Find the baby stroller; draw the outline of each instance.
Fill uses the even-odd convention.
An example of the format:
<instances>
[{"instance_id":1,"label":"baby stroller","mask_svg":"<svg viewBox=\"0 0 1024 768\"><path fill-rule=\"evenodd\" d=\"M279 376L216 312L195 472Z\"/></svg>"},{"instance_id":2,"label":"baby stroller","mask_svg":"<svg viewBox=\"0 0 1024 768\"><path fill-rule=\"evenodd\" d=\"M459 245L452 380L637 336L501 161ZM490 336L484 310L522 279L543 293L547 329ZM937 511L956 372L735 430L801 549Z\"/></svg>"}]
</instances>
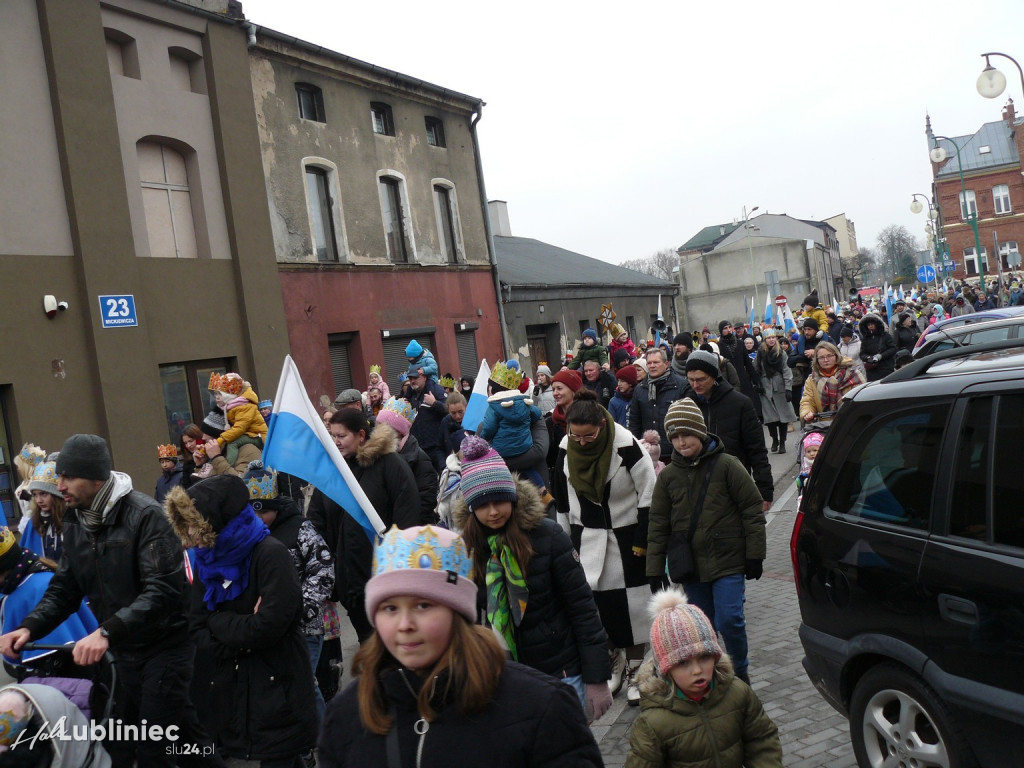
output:
<instances>
[{"instance_id":1,"label":"baby stroller","mask_svg":"<svg viewBox=\"0 0 1024 768\"><path fill-rule=\"evenodd\" d=\"M13 664L5 660L5 666L17 681L0 689L0 739L7 747L0 754L0 768L8 766L49 766L53 768L109 768L111 760L101 741L93 739L92 725L107 727L114 705L113 691L116 683L116 666L109 651L99 663L90 667L76 666L72 659L73 644L60 646L25 643L22 652L43 651L48 653Z\"/></svg>"}]
</instances>

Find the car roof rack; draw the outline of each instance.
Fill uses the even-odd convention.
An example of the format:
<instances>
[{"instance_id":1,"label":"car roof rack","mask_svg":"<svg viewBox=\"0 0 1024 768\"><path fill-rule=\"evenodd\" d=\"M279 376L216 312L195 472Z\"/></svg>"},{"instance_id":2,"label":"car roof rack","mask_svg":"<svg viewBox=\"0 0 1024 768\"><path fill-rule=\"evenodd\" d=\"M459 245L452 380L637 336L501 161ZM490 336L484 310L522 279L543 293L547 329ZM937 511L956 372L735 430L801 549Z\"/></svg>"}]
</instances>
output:
<instances>
[{"instance_id":1,"label":"car roof rack","mask_svg":"<svg viewBox=\"0 0 1024 768\"><path fill-rule=\"evenodd\" d=\"M882 379L881 383L888 383L912 380L927 373L933 364L940 361L994 351L1024 347L1024 338L1016 338L976 344L959 346L946 350L939 351L913 361Z\"/></svg>"}]
</instances>

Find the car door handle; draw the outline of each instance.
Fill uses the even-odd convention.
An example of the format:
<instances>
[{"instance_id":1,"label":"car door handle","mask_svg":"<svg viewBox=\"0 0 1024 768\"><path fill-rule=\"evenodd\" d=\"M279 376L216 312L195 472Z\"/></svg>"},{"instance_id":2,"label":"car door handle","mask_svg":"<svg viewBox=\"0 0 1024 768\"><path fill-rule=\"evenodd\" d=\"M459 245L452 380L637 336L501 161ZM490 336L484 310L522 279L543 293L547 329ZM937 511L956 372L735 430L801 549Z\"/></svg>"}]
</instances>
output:
<instances>
[{"instance_id":1,"label":"car door handle","mask_svg":"<svg viewBox=\"0 0 1024 768\"><path fill-rule=\"evenodd\" d=\"M978 623L978 609L976 604L972 601L946 594L939 594L938 603L940 614L943 620L954 623L974 626Z\"/></svg>"}]
</instances>

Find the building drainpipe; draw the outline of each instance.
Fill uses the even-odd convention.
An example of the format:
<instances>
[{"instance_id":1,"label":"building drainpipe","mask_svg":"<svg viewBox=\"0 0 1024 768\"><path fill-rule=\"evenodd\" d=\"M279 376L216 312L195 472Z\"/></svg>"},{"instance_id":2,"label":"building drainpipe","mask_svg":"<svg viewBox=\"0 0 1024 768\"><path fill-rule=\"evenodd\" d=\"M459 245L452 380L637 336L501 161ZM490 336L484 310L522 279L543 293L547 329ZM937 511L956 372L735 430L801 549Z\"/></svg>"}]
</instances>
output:
<instances>
[{"instance_id":1,"label":"building drainpipe","mask_svg":"<svg viewBox=\"0 0 1024 768\"><path fill-rule=\"evenodd\" d=\"M241 25L247 36L247 47L250 48L254 47L257 43L256 35L258 28L257 26L248 21L244 21Z\"/></svg>"},{"instance_id":2,"label":"building drainpipe","mask_svg":"<svg viewBox=\"0 0 1024 768\"><path fill-rule=\"evenodd\" d=\"M504 307L492 230L490 223L487 202L487 198L476 126L482 116L482 109L485 103L481 101L471 122L471 133L473 142L475 165L476 169L486 237L497 304L502 346L503 359L507 359L511 348L506 321Z\"/></svg>"}]
</instances>

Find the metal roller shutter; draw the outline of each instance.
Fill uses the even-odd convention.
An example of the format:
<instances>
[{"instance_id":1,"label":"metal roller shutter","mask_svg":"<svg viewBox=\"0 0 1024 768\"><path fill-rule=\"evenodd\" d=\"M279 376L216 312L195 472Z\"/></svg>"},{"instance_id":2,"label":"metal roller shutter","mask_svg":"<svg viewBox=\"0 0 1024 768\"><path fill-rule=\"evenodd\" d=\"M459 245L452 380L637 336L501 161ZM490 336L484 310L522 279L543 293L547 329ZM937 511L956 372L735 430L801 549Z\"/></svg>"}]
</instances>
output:
<instances>
[{"instance_id":1,"label":"metal roller shutter","mask_svg":"<svg viewBox=\"0 0 1024 768\"><path fill-rule=\"evenodd\" d=\"M335 397L342 391L353 387L353 383L349 358L349 346L351 339L351 334L334 334L328 336L328 343L330 362L335 392Z\"/></svg>"},{"instance_id":2,"label":"metal roller shutter","mask_svg":"<svg viewBox=\"0 0 1024 768\"><path fill-rule=\"evenodd\" d=\"M459 367L458 377L475 377L479 371L480 361L478 357L475 336L475 330L468 330L455 333L458 353Z\"/></svg>"}]
</instances>

